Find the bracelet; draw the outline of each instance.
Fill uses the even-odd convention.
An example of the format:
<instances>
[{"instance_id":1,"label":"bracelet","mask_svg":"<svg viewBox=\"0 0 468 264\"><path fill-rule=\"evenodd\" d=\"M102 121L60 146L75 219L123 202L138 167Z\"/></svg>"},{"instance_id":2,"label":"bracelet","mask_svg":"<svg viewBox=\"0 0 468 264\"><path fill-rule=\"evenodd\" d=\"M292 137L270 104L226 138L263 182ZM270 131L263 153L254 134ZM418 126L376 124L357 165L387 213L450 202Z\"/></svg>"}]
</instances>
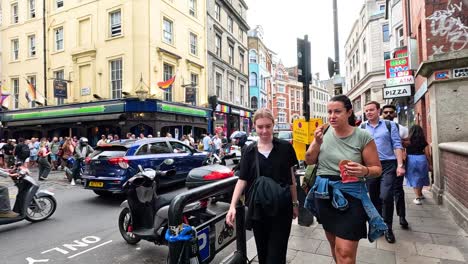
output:
<instances>
[{"instance_id":1,"label":"bracelet","mask_svg":"<svg viewBox=\"0 0 468 264\"><path fill-rule=\"evenodd\" d=\"M299 203L297 200L296 202L292 202L293 207L299 207Z\"/></svg>"},{"instance_id":2,"label":"bracelet","mask_svg":"<svg viewBox=\"0 0 468 264\"><path fill-rule=\"evenodd\" d=\"M369 175L370 171L368 167L366 166L365 166L367 170L366 176L365 174L364 177L370 176Z\"/></svg>"}]
</instances>

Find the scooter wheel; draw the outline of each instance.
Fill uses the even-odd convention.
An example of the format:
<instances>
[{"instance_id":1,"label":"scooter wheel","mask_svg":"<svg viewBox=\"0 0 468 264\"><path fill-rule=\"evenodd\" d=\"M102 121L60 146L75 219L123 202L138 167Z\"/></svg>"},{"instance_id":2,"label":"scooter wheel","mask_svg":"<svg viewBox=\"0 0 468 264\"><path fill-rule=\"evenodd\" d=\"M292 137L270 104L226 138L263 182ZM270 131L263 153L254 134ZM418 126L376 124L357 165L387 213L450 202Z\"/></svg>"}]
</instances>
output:
<instances>
[{"instance_id":1,"label":"scooter wheel","mask_svg":"<svg viewBox=\"0 0 468 264\"><path fill-rule=\"evenodd\" d=\"M31 222L37 222L45 220L51 216L55 211L57 206L57 203L54 197L50 196L43 196L41 197L37 197L31 201L30 205L29 206L26 210L25 219Z\"/></svg>"},{"instance_id":2,"label":"scooter wheel","mask_svg":"<svg viewBox=\"0 0 468 264\"><path fill-rule=\"evenodd\" d=\"M123 208L123 209L120 213L118 222L119 228L120 233L125 241L129 244L134 245L138 243L141 239L131 232L128 231L129 226L133 225L132 224L132 217L129 208Z\"/></svg>"}]
</instances>

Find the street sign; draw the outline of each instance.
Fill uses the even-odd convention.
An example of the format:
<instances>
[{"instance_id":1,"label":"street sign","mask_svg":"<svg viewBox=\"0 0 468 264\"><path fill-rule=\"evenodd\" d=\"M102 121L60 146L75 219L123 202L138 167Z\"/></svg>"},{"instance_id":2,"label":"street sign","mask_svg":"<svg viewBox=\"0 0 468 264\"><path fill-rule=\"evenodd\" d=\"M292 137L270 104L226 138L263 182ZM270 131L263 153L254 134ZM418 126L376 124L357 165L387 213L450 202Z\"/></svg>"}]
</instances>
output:
<instances>
[{"instance_id":1,"label":"street sign","mask_svg":"<svg viewBox=\"0 0 468 264\"><path fill-rule=\"evenodd\" d=\"M310 139L308 137L309 133L308 131L309 127L308 122L303 119L295 119L293 123L293 140L304 144L308 144L311 142L307 141Z\"/></svg>"},{"instance_id":2,"label":"street sign","mask_svg":"<svg viewBox=\"0 0 468 264\"><path fill-rule=\"evenodd\" d=\"M314 133L316 128L323 124L323 120L319 118L312 118L308 122L303 119L297 119L293 121L293 148L295 149L296 155L299 160L304 160L307 147L314 139Z\"/></svg>"},{"instance_id":3,"label":"street sign","mask_svg":"<svg viewBox=\"0 0 468 264\"><path fill-rule=\"evenodd\" d=\"M53 83L54 87L54 97L58 98L62 98L67 99L67 81L58 79L55 79Z\"/></svg>"}]
</instances>

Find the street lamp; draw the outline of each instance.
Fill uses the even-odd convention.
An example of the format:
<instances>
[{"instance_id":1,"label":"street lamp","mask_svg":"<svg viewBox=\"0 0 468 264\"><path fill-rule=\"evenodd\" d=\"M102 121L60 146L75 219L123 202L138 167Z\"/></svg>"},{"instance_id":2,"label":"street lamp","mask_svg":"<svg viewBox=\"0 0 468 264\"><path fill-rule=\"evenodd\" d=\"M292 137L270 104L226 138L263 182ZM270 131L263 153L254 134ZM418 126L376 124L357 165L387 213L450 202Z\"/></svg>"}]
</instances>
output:
<instances>
[{"instance_id":1,"label":"street lamp","mask_svg":"<svg viewBox=\"0 0 468 264\"><path fill-rule=\"evenodd\" d=\"M143 81L142 75L141 74L139 85L138 83L138 88L135 92L139 100L143 102L144 101L148 98L150 89Z\"/></svg>"}]
</instances>

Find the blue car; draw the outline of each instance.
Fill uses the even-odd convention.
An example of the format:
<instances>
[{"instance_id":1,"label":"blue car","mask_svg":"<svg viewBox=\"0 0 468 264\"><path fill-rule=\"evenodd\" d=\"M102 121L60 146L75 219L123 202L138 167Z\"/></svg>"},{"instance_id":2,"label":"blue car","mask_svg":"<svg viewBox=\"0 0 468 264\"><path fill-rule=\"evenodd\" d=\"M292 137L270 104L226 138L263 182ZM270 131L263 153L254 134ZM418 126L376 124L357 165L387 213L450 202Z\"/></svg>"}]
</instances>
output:
<instances>
[{"instance_id":1,"label":"blue car","mask_svg":"<svg viewBox=\"0 0 468 264\"><path fill-rule=\"evenodd\" d=\"M198 151L176 139L170 138L146 138L148 139L130 140L125 140L114 142L96 147L95 151L85 160L85 169L82 177L85 189L93 190L97 195L109 195L113 193L119 193L123 192L122 185L130 178L138 172L138 164L145 168L154 168L161 164L160 170L175 170L176 174L171 177L162 177L159 182L159 187L164 188L184 182L188 173L191 169L199 167L203 165L207 158L206 154ZM169 158L175 161L172 165L162 164L163 161Z\"/></svg>"}]
</instances>

